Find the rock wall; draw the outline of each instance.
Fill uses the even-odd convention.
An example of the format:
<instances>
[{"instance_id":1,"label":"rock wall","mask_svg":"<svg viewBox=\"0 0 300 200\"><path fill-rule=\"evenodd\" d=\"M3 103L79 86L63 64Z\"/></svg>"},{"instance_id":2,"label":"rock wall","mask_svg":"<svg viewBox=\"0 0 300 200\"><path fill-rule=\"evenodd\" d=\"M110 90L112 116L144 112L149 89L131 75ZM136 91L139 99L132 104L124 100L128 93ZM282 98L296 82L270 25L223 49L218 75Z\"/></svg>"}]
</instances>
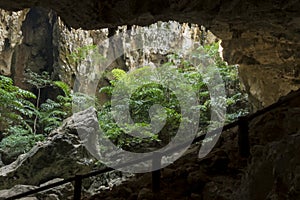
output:
<instances>
[{"instance_id":1,"label":"rock wall","mask_svg":"<svg viewBox=\"0 0 300 200\"><path fill-rule=\"evenodd\" d=\"M52 33L53 25L55 24L56 16L54 13L41 8L40 9L34 8L29 10L24 21L23 22L21 28L21 33L23 38L20 44L16 48L12 58L11 66L10 67L11 73L16 85L20 86L24 88L29 87L24 81L25 77L24 74L25 70L29 69L35 72L39 73L43 71L53 72L53 65L54 61L53 57L54 47L52 43Z\"/></svg>"},{"instance_id":2,"label":"rock wall","mask_svg":"<svg viewBox=\"0 0 300 200\"><path fill-rule=\"evenodd\" d=\"M299 50L300 48L299 44L300 34L299 30L300 24L300 15L298 11L300 7L300 2L295 0L279 1L268 0L264 1L250 0L236 0L232 1L226 0L220 1L176 0L163 1L155 0L146 0L142 2L135 0L120 0L116 1L100 0L88 0L79 2L75 4L70 0L64 0L57 2L26 0L9 2L4 0L0 0L0 7L14 11L34 6L40 6L45 8L52 9L62 18L65 23L74 28L94 29L105 28L114 28L120 25L148 25L160 20L164 21L173 20L198 24L206 27L222 40L222 44L224 48L224 58L231 64L239 64L245 67L240 70L242 78L243 77L246 88L252 98L255 109L269 104L296 87L299 88L299 83L296 84L289 78L290 74L285 72L291 69L299 70L300 60ZM258 82L253 80L257 77L256 69L262 70L264 74L273 74L272 70L277 70L284 75L275 80L269 76L265 78L260 77ZM292 79L299 78L297 71ZM277 92L269 93L269 88L273 89ZM279 90L272 85L281 85ZM262 86L262 81L267 84ZM252 66L256 66L253 70Z\"/></svg>"},{"instance_id":3,"label":"rock wall","mask_svg":"<svg viewBox=\"0 0 300 200\"><path fill-rule=\"evenodd\" d=\"M0 57L0 70L1 74L12 76L16 84L24 88L28 87L24 82L24 73L27 68L38 73L43 71L47 71L51 74L53 79L60 79L68 83L72 82L72 75L85 70L68 61L68 56L78 48L89 45L96 44L106 36L105 30L85 31L80 29L76 30L72 28L67 27L55 13L49 10L41 8L34 8L16 12L10 12L1 10L1 27L0 48L1 52Z\"/></svg>"},{"instance_id":4,"label":"rock wall","mask_svg":"<svg viewBox=\"0 0 300 200\"><path fill-rule=\"evenodd\" d=\"M239 76L248 94L249 101L250 101L254 111L270 105L275 102L281 97L286 95L292 90L296 90L300 88L300 80L299 71L298 67L291 64L283 67L273 66L268 65L263 67L259 65L240 65L238 69L239 69Z\"/></svg>"},{"instance_id":5,"label":"rock wall","mask_svg":"<svg viewBox=\"0 0 300 200\"><path fill-rule=\"evenodd\" d=\"M92 59L92 53L95 46L101 44L102 48L97 50L102 57L116 57L108 68L121 68L127 70L146 65L159 65L167 60L165 55L172 52L174 48L179 49L183 49L195 43L213 42L217 39L212 33L197 25L181 24L173 21L167 22L159 22L148 27L132 26L121 26L117 28L111 29L85 30L68 27L56 13L47 9L35 7L27 10L16 12L1 11L3 15L3 35L0 39L0 46L2 49L1 58L3 65L0 65L1 74L12 76L16 84L24 88L30 89L30 87L24 83L24 72L28 69L38 73L44 71L48 71L51 75L53 79L62 80L73 87L76 78L80 77L85 82L80 85L78 90L84 91L89 90L88 86L98 74L100 69L95 64ZM153 37L157 45L149 47L149 37ZM120 43L120 49L109 48L112 43ZM115 34L119 41L107 40L107 38ZM108 84L107 80L101 78L99 86ZM133 51L131 49L142 45L145 49ZM134 40L134 35L141 34L141 40ZM118 51L124 51L124 55L120 57L116 55ZM164 35L157 32L157 28L165 30ZM6 27L9 27L5 33Z\"/></svg>"},{"instance_id":6,"label":"rock wall","mask_svg":"<svg viewBox=\"0 0 300 200\"><path fill-rule=\"evenodd\" d=\"M0 10L0 65L0 74L9 75L11 75L11 71L12 59L13 55L16 50L17 46L22 42L23 37L21 29L22 27L23 22L25 19L28 12L28 9L17 12L15 12Z\"/></svg>"},{"instance_id":7,"label":"rock wall","mask_svg":"<svg viewBox=\"0 0 300 200\"><path fill-rule=\"evenodd\" d=\"M259 30L254 30L243 28L241 32L222 41L222 45L224 48L224 59L231 63L240 64L239 70L240 76L250 97L255 109L265 107L277 101L282 96L284 96L293 90L296 90L300 88L300 78L299 74L300 58L299 53L300 46L297 40L297 32L290 31L290 27L285 29L281 26L269 25L265 24L259 27ZM293 24L292 26L298 26L295 21L292 21L287 24ZM269 32L268 28L272 29L272 33Z\"/></svg>"}]
</instances>

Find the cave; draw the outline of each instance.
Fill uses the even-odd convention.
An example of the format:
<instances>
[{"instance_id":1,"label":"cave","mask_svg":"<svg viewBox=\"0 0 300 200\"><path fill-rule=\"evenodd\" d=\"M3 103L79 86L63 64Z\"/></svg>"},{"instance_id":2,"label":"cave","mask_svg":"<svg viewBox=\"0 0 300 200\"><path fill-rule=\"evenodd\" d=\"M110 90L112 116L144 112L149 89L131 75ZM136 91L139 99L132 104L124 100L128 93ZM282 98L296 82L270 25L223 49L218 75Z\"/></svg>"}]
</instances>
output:
<instances>
[{"instance_id":1,"label":"cave","mask_svg":"<svg viewBox=\"0 0 300 200\"><path fill-rule=\"evenodd\" d=\"M204 158L199 160L195 154L198 145L193 146L186 156L180 159L173 165L162 170L161 175L161 194L152 194L150 173L120 185L111 191L96 194L89 199L200 199L208 200L213 199L266 199L270 200L281 199L288 199L295 200L300 198L299 122L300 113L299 100L300 77L299 73L300 57L300 14L298 10L300 6L300 2L295 0L258 1L254 0L243 1L239 0L230 1L222 0L217 1L177 0L160 1L156 0L148 0L144 1L128 0L99 1L93 0L82 1L74 3L69 0L57 1L40 1L26 0L6 1L0 0L1 16L6 13L20 11L17 17L24 21L29 8L40 8L48 10L52 20L48 24L47 28L51 29L53 35L59 35L56 26L52 27L53 15L59 16L61 20L57 26L65 26L64 32L78 30L84 34L96 35L98 29L108 29L106 33L102 33L97 36L99 40L119 26L126 25L130 28L135 25L146 26L156 22L174 20L178 22L198 24L210 31L220 39L223 50L223 57L226 62L239 66L239 75L247 92L254 113L264 111L254 118L248 119L241 119L242 125L226 130L217 143L213 151ZM9 66L23 60L14 53L20 47L16 43L20 42L21 35L15 35L15 41L8 40L6 35L0 33L1 45L0 67L2 74L10 74ZM54 66L63 64L66 60L53 60L52 55L58 54L56 49L66 48L56 44L47 45L47 57L52 64L55 76L65 75ZM72 74L62 78L73 84ZM60 42L68 43L74 38L63 38ZM239 136L239 132L247 132L246 138ZM18 73L18 68L14 68L14 74ZM6 27L19 27L10 24ZM70 70L66 64L66 71Z\"/></svg>"},{"instance_id":2,"label":"cave","mask_svg":"<svg viewBox=\"0 0 300 200\"><path fill-rule=\"evenodd\" d=\"M214 2L204 1L170 1L162 3L158 1L147 1L143 4L136 1L89 1L73 3L66 0L61 2L33 1L16 1L10 2L0 1L0 7L7 10L14 11L37 6L54 10L61 18L68 27L79 28L87 30L106 28L114 28L120 25L148 25L158 21L163 21L174 20L180 22L187 22L202 25L211 31L222 40L222 47L224 48L223 57L229 64L240 64L241 77L250 95L257 108L261 108L277 101L280 96L284 96L291 90L296 90L298 87L298 53L299 24L297 8L299 7L299 2L295 1L266 1L262 3L250 0L245 2L239 1L218 1ZM267 95L263 95L255 88L260 88ZM267 77L271 80L261 80Z\"/></svg>"}]
</instances>

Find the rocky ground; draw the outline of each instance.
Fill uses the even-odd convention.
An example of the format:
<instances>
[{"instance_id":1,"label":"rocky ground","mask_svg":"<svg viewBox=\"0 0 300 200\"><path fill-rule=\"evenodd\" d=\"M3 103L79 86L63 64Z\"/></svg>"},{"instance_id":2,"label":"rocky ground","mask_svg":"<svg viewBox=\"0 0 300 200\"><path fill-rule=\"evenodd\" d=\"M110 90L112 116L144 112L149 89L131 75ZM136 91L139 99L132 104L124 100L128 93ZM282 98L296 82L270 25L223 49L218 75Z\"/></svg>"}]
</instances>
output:
<instances>
[{"instance_id":1,"label":"rocky ground","mask_svg":"<svg viewBox=\"0 0 300 200\"><path fill-rule=\"evenodd\" d=\"M280 106L250 121L249 128L250 156L246 158L241 157L239 153L237 127L223 132L213 150L204 158L198 158L198 154L201 144L195 144L178 160L161 171L161 189L160 193L153 194L151 190L151 173L139 174L130 178L130 175L115 172L84 181L83 188L84 199L111 199L115 200L128 199L146 200L155 199L181 199L214 200L218 199L227 200L277 200L286 199L295 200L300 199L300 161L299 157L300 135L299 129L300 105L300 96L293 99ZM66 178L79 173L85 173L95 169L95 165L88 165L94 159L86 150L76 133L75 129L87 130L94 126L97 122L94 110L90 109L77 114L66 120L60 128L56 130L46 142L36 146L29 152L20 156L16 161L9 165L0 168L0 183L1 188L0 195L2 199L14 194L35 188L40 185ZM72 183L51 190L34 195L33 199L72 199L73 191ZM94 136L88 136L85 142L89 142ZM82 119L80 123L76 123L76 119Z\"/></svg>"},{"instance_id":2,"label":"rocky ground","mask_svg":"<svg viewBox=\"0 0 300 200\"><path fill-rule=\"evenodd\" d=\"M300 106L299 101L300 97L297 97L281 106L261 116L256 118L249 123L250 149L250 157L246 158L242 158L239 154L237 132L236 128L223 132L217 144L211 153L204 158L198 159L198 153L200 144L193 145L184 156L171 165L162 170L161 179L161 191L157 194L153 194L151 190L151 174L143 174L135 177L108 191L103 192L86 199L98 199L119 200L128 199L133 200L168 199L185 200L189 199L202 200L271 200L288 199L293 200L300 199L299 181L300 173L300 163L299 154L300 138L299 125Z\"/></svg>"}]
</instances>

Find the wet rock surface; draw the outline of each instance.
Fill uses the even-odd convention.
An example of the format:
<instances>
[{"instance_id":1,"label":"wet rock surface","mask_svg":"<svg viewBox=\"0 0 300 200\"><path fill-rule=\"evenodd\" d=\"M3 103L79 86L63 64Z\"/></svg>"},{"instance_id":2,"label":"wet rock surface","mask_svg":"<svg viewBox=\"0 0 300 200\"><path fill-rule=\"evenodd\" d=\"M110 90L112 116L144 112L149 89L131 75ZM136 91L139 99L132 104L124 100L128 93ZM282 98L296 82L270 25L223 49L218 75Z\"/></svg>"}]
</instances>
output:
<instances>
[{"instance_id":1,"label":"wet rock surface","mask_svg":"<svg viewBox=\"0 0 300 200\"><path fill-rule=\"evenodd\" d=\"M299 151L300 135L299 128L300 124L296 122L300 113L299 106L300 98L299 96L279 107L256 118L249 123L250 145L250 149L251 155L247 158L242 158L239 154L237 131L237 127L223 132L217 144L212 151L204 158L198 158L198 153L200 144L194 145L187 151L185 155L178 160L161 171L161 190L159 194L155 194L151 193L151 173L143 174L133 178L114 188L103 192L86 199L165 199L192 199L211 200L215 199L230 200L262 200L266 199L270 200L281 199L299 199L300 195L299 184L299 172L300 164ZM294 121L289 119L295 115ZM123 191L132 191L131 194Z\"/></svg>"}]
</instances>

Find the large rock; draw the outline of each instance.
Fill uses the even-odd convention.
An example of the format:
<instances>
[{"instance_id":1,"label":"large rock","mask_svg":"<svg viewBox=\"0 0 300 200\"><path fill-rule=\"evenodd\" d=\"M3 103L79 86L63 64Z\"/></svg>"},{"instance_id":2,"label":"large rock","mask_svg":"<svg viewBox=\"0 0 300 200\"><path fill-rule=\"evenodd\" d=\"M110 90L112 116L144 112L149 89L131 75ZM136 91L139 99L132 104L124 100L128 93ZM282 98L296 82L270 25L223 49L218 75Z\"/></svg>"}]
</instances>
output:
<instances>
[{"instance_id":1,"label":"large rock","mask_svg":"<svg viewBox=\"0 0 300 200\"><path fill-rule=\"evenodd\" d=\"M270 105L275 102L279 100L279 98L288 94L291 90L295 90L299 89L300 78L298 66L297 65L289 64L291 65L281 66L267 65L262 67L261 65L243 65L239 66L239 76L244 85L246 90L248 94L249 99L252 104L254 110L258 110L262 108Z\"/></svg>"},{"instance_id":2,"label":"large rock","mask_svg":"<svg viewBox=\"0 0 300 200\"><path fill-rule=\"evenodd\" d=\"M21 30L24 19L25 20L28 9L17 12L12 12L1 10L0 11L0 53L0 74L9 75L11 75L12 71L11 70L11 66L13 63L13 55L16 51L16 47L22 42L23 36Z\"/></svg>"},{"instance_id":3,"label":"large rock","mask_svg":"<svg viewBox=\"0 0 300 200\"><path fill-rule=\"evenodd\" d=\"M55 178L68 178L77 174L83 174L91 171L93 167L94 159L85 147L86 142L95 141L97 135L93 135L99 126L94 108L89 109L75 114L71 117L65 120L62 126L56 130L52 132L52 136L48 140L33 147L28 153L20 155L17 160L9 165L0 168L0 189L6 189L18 184L29 185L37 185ZM86 137L84 141L80 139L77 133L79 129Z\"/></svg>"},{"instance_id":4,"label":"large rock","mask_svg":"<svg viewBox=\"0 0 300 200\"><path fill-rule=\"evenodd\" d=\"M73 191L74 189L72 184L71 183L67 183L60 186L46 190L30 196L21 198L21 200L35 200L39 199L48 200L69 200L73 199ZM25 185L16 185L10 189L0 190L0 200L5 199L13 196L19 194L38 188L37 186ZM40 185L40 186L44 186L53 183L63 180L64 179L62 179L57 178L52 180Z\"/></svg>"},{"instance_id":5,"label":"large rock","mask_svg":"<svg viewBox=\"0 0 300 200\"><path fill-rule=\"evenodd\" d=\"M300 132L286 137L282 140L270 143L264 146L256 146L252 151L253 156L249 165L247 171L239 188L235 193L235 199L275 200L280 199L300 199L300 162L299 158L300 150L299 148L300 144Z\"/></svg>"}]
</instances>

